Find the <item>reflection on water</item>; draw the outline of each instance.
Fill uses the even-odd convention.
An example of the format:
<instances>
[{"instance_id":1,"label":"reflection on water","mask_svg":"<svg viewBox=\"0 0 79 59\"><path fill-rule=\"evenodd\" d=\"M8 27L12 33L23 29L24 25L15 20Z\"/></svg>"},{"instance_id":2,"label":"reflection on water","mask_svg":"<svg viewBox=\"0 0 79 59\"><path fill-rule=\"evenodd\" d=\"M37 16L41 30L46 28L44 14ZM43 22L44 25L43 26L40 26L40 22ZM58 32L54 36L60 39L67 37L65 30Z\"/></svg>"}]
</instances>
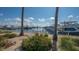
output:
<instances>
[{"instance_id":1,"label":"reflection on water","mask_svg":"<svg viewBox=\"0 0 79 59\"><path fill-rule=\"evenodd\" d=\"M48 32L43 28L33 28L31 29L24 29L24 32ZM20 32L22 30L19 29L15 29L17 30L9 30L12 32Z\"/></svg>"}]
</instances>

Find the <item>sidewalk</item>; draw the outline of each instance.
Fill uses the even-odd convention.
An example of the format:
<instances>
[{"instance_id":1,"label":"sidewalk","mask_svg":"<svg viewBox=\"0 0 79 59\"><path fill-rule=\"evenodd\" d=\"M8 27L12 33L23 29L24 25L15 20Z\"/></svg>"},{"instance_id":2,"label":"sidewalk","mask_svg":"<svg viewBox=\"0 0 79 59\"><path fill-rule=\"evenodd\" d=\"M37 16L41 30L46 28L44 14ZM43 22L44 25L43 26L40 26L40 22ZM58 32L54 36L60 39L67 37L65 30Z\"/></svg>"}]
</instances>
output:
<instances>
[{"instance_id":1,"label":"sidewalk","mask_svg":"<svg viewBox=\"0 0 79 59\"><path fill-rule=\"evenodd\" d=\"M11 41L11 42L15 42L17 43L12 46L6 49L3 50L6 51L16 51L16 49L20 47L22 44L23 39L28 38L26 36L22 36L20 37L16 37L11 39L7 39Z\"/></svg>"}]
</instances>

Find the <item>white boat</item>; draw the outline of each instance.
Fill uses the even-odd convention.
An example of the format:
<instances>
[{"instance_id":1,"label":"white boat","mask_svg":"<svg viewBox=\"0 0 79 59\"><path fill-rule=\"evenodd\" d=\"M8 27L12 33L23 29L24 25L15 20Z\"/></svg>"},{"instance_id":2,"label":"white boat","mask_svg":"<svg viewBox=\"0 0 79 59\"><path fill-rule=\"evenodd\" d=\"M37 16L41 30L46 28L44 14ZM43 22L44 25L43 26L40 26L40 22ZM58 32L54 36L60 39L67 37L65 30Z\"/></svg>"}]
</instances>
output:
<instances>
[{"instance_id":1,"label":"white boat","mask_svg":"<svg viewBox=\"0 0 79 59\"><path fill-rule=\"evenodd\" d=\"M57 32L62 33L71 34L75 35L79 35L79 23L76 21L65 21L67 22L62 22L59 28L59 31Z\"/></svg>"}]
</instances>

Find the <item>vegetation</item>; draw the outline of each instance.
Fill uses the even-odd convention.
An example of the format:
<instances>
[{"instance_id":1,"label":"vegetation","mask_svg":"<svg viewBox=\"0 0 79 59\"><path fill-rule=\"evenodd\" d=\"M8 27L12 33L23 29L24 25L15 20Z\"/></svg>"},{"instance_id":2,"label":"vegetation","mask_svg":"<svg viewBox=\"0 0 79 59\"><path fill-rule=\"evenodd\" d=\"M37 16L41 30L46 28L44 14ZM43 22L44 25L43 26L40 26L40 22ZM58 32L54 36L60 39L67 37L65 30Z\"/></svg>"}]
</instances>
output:
<instances>
[{"instance_id":1,"label":"vegetation","mask_svg":"<svg viewBox=\"0 0 79 59\"><path fill-rule=\"evenodd\" d=\"M0 34L4 34L5 35L0 35L1 39L2 37L7 38L12 38L18 36L16 34L11 32L7 30L1 30L0 28Z\"/></svg>"},{"instance_id":2,"label":"vegetation","mask_svg":"<svg viewBox=\"0 0 79 59\"><path fill-rule=\"evenodd\" d=\"M10 31L6 30L1 30L0 28L0 34L5 33L12 33Z\"/></svg>"},{"instance_id":3,"label":"vegetation","mask_svg":"<svg viewBox=\"0 0 79 59\"><path fill-rule=\"evenodd\" d=\"M78 46L79 48L79 38L74 38L76 39L71 39L75 42L75 46Z\"/></svg>"},{"instance_id":4,"label":"vegetation","mask_svg":"<svg viewBox=\"0 0 79 59\"><path fill-rule=\"evenodd\" d=\"M16 37L17 35L13 33L7 33L5 34L0 36L0 50L2 50L7 47L11 46L12 44L10 41L9 43L7 39Z\"/></svg>"},{"instance_id":5,"label":"vegetation","mask_svg":"<svg viewBox=\"0 0 79 59\"><path fill-rule=\"evenodd\" d=\"M5 38L0 36L0 49L1 51L4 47L6 42Z\"/></svg>"},{"instance_id":6,"label":"vegetation","mask_svg":"<svg viewBox=\"0 0 79 59\"><path fill-rule=\"evenodd\" d=\"M79 39L72 38L68 37L62 37L61 39L60 46L61 50L70 51L78 51L79 49L79 48L77 48L79 45L78 41L79 43Z\"/></svg>"},{"instance_id":7,"label":"vegetation","mask_svg":"<svg viewBox=\"0 0 79 59\"><path fill-rule=\"evenodd\" d=\"M40 34L36 33L34 36L30 37L29 37L23 41L22 45L22 49L25 51L46 51L51 49L51 40L48 36L47 34Z\"/></svg>"},{"instance_id":8,"label":"vegetation","mask_svg":"<svg viewBox=\"0 0 79 59\"><path fill-rule=\"evenodd\" d=\"M3 37L9 38L13 38L17 36L15 33L5 33L7 34L3 35Z\"/></svg>"}]
</instances>

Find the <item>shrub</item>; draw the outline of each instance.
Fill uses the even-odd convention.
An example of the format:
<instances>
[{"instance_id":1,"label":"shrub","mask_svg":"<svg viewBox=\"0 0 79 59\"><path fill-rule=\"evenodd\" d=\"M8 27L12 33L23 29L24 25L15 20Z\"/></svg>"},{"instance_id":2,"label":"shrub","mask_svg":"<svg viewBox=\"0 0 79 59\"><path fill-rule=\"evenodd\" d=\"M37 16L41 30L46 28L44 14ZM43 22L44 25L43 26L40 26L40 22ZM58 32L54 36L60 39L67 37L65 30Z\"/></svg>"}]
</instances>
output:
<instances>
[{"instance_id":1,"label":"shrub","mask_svg":"<svg viewBox=\"0 0 79 59\"><path fill-rule=\"evenodd\" d=\"M0 37L0 46L1 48L4 44L4 38L2 37Z\"/></svg>"},{"instance_id":2,"label":"shrub","mask_svg":"<svg viewBox=\"0 0 79 59\"><path fill-rule=\"evenodd\" d=\"M48 34L46 32L44 36L47 37L48 37Z\"/></svg>"},{"instance_id":3,"label":"shrub","mask_svg":"<svg viewBox=\"0 0 79 59\"><path fill-rule=\"evenodd\" d=\"M73 38L67 37L62 37L61 40L60 46L62 50L71 51L75 51L79 49L76 49L74 45L75 45L75 44L72 39Z\"/></svg>"},{"instance_id":4,"label":"shrub","mask_svg":"<svg viewBox=\"0 0 79 59\"><path fill-rule=\"evenodd\" d=\"M10 38L16 37L16 34L12 33L13 34L8 33L7 34L0 36L0 50L4 49L6 44L9 43L6 41L9 41L5 39Z\"/></svg>"},{"instance_id":5,"label":"shrub","mask_svg":"<svg viewBox=\"0 0 79 59\"><path fill-rule=\"evenodd\" d=\"M22 44L22 49L25 51L45 51L50 50L51 46L51 39L50 38L45 36L42 34L35 34L35 35L24 40Z\"/></svg>"},{"instance_id":6,"label":"shrub","mask_svg":"<svg viewBox=\"0 0 79 59\"><path fill-rule=\"evenodd\" d=\"M6 30L0 30L0 34L5 33L12 33L10 31Z\"/></svg>"},{"instance_id":7,"label":"shrub","mask_svg":"<svg viewBox=\"0 0 79 59\"><path fill-rule=\"evenodd\" d=\"M1 36L0 37L0 50L2 50L2 49L5 45L5 38Z\"/></svg>"},{"instance_id":8,"label":"shrub","mask_svg":"<svg viewBox=\"0 0 79 59\"><path fill-rule=\"evenodd\" d=\"M79 48L79 38L76 38L71 40L75 41L74 42L76 47L77 45Z\"/></svg>"},{"instance_id":9,"label":"shrub","mask_svg":"<svg viewBox=\"0 0 79 59\"><path fill-rule=\"evenodd\" d=\"M16 34L12 33L6 33L6 34L2 36L8 38L13 38L17 36Z\"/></svg>"}]
</instances>

